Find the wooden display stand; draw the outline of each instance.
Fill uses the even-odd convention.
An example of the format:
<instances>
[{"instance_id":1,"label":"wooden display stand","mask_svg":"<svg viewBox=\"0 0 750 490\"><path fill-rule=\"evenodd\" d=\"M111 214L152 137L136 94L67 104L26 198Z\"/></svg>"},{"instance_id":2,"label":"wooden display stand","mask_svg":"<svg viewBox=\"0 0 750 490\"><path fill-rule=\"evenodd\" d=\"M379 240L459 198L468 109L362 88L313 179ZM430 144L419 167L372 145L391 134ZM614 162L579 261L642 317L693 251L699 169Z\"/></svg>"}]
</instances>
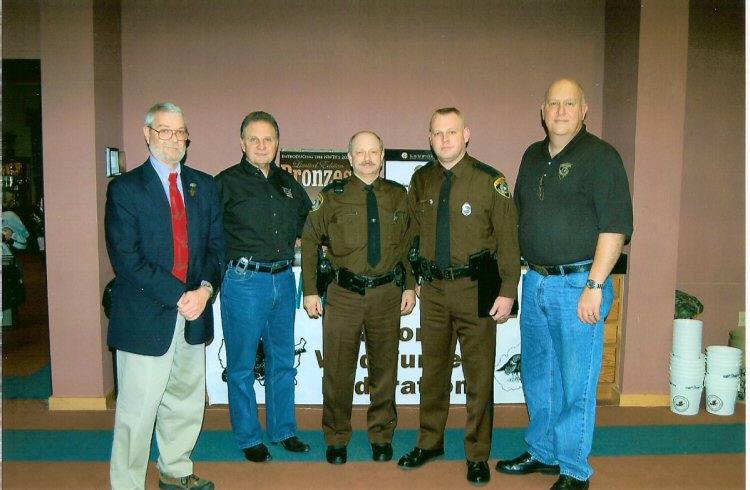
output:
<instances>
[{"instance_id":1,"label":"wooden display stand","mask_svg":"<svg viewBox=\"0 0 750 490\"><path fill-rule=\"evenodd\" d=\"M597 392L597 400L599 404L606 404L619 405L619 393L621 349L622 310L623 304L624 274L612 274L612 278L615 296L611 309L604 326L604 345L602 367Z\"/></svg>"}]
</instances>

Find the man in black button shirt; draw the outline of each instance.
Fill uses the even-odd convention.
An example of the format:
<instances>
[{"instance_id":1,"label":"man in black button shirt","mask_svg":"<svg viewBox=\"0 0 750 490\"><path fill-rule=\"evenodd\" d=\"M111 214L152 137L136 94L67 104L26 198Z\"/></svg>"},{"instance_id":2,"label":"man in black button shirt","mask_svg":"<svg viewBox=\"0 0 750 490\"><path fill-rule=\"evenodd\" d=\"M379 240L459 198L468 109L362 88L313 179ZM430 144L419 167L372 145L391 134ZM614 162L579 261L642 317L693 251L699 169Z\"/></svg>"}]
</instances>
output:
<instances>
[{"instance_id":1,"label":"man in black button shirt","mask_svg":"<svg viewBox=\"0 0 750 490\"><path fill-rule=\"evenodd\" d=\"M529 450L517 458L498 462L496 470L508 474L544 473L561 474L552 489L586 489L593 471L588 462L593 437L596 403L596 390L602 362L604 321L612 305L614 294L610 273L633 230L631 201L627 178L620 156L612 146L586 131L584 120L588 109L581 86L576 81L563 79L553 83L545 94L542 112L548 138L531 145L523 156L515 188L515 197L519 212L520 251L530 266L523 280L521 316L522 367L521 373L530 422L524 438Z\"/></svg>"},{"instance_id":2,"label":"man in black button shirt","mask_svg":"<svg viewBox=\"0 0 750 490\"><path fill-rule=\"evenodd\" d=\"M295 452L309 451L310 447L297 438L294 398L296 370L294 366L294 327L296 288L292 265L295 246L300 236L311 202L303 187L274 163L279 143L278 122L269 114L261 111L248 114L241 124L241 145L244 155L241 162L221 172L216 178L223 206L228 265L221 290L221 305L224 337L226 342L229 404L232 426L236 442L250 462L270 461L271 456L263 442L254 389L254 365L259 342L262 337L265 355L266 389L266 421L268 437L272 443L281 443L285 449Z\"/></svg>"}]
</instances>

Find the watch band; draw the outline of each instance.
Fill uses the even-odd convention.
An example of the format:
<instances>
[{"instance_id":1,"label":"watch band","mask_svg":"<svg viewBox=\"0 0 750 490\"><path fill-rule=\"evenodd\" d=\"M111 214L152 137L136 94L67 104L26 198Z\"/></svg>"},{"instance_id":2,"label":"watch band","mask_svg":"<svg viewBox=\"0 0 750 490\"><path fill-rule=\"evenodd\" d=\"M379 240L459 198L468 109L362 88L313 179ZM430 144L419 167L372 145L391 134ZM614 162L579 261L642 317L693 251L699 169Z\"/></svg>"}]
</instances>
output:
<instances>
[{"instance_id":1,"label":"watch band","mask_svg":"<svg viewBox=\"0 0 750 490\"><path fill-rule=\"evenodd\" d=\"M586 288L591 289L602 289L603 287L603 283L598 283L592 279L588 279L586 282Z\"/></svg>"},{"instance_id":2,"label":"watch band","mask_svg":"<svg viewBox=\"0 0 750 490\"><path fill-rule=\"evenodd\" d=\"M214 289L211 283L208 281L202 280L204 281L201 281L200 287L204 287L208 289L210 293L210 294L213 298L214 290Z\"/></svg>"}]
</instances>

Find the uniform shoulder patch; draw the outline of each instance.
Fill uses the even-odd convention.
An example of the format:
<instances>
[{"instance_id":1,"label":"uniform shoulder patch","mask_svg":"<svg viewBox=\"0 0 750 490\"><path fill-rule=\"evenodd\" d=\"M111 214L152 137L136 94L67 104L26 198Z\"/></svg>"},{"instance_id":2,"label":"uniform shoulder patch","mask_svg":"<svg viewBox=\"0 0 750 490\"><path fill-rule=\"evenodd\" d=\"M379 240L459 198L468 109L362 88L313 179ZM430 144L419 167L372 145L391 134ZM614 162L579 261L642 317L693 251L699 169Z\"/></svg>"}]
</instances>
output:
<instances>
[{"instance_id":1,"label":"uniform shoulder patch","mask_svg":"<svg viewBox=\"0 0 750 490\"><path fill-rule=\"evenodd\" d=\"M493 184L494 187L497 192L504 197L510 199L512 198L510 190L507 182L504 176L500 175L495 180Z\"/></svg>"},{"instance_id":2,"label":"uniform shoulder patch","mask_svg":"<svg viewBox=\"0 0 750 490\"><path fill-rule=\"evenodd\" d=\"M311 207L310 212L314 212L318 210L321 206L324 200L324 196L323 192L320 192L316 198L312 203Z\"/></svg>"},{"instance_id":3,"label":"uniform shoulder patch","mask_svg":"<svg viewBox=\"0 0 750 490\"><path fill-rule=\"evenodd\" d=\"M493 177L501 176L502 174L495 168L481 162L477 161L473 162L473 167L486 173Z\"/></svg>"}]
</instances>

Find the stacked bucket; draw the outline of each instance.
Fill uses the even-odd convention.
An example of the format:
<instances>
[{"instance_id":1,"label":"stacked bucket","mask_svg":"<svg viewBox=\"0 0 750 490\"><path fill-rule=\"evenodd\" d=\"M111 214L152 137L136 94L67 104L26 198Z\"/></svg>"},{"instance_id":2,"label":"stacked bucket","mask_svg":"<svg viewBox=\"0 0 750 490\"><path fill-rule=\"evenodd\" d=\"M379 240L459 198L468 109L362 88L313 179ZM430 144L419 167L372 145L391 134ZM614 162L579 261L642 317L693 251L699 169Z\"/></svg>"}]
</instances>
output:
<instances>
[{"instance_id":1,"label":"stacked bucket","mask_svg":"<svg viewBox=\"0 0 750 490\"><path fill-rule=\"evenodd\" d=\"M746 367L745 342L745 326L743 325L730 331L730 338L728 344L729 346L738 348L743 351L743 361L740 378L740 383L739 387L738 400L745 400L745 389Z\"/></svg>"},{"instance_id":2,"label":"stacked bucket","mask_svg":"<svg viewBox=\"0 0 750 490\"><path fill-rule=\"evenodd\" d=\"M742 364L742 350L734 347L728 346L713 345L707 347L705 384L706 388L706 408L708 412L718 415L733 415L739 387Z\"/></svg>"},{"instance_id":3,"label":"stacked bucket","mask_svg":"<svg viewBox=\"0 0 750 490\"><path fill-rule=\"evenodd\" d=\"M702 352L702 338L703 324L700 320L684 319L674 319L673 348L670 357L670 381L671 411L683 415L696 415L699 410L704 381L706 361L706 357Z\"/></svg>"}]
</instances>

